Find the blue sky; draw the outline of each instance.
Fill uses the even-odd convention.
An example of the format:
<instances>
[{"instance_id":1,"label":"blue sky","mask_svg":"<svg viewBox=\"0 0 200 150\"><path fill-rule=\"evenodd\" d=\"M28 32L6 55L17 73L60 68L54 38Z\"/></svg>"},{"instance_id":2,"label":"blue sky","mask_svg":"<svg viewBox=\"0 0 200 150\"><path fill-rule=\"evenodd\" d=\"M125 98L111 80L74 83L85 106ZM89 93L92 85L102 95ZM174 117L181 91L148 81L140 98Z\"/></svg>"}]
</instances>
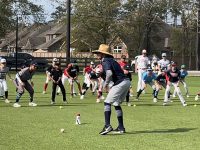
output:
<instances>
[{"instance_id":1,"label":"blue sky","mask_svg":"<svg viewBox=\"0 0 200 150\"><path fill-rule=\"evenodd\" d=\"M29 0L31 1L35 4L42 5L43 8L45 12L46 15L47 13L46 18L47 16L47 21L51 20L51 16L50 18L51 13L55 11L55 8L59 5L57 3L53 2L50 0ZM61 1L63 0L59 0Z\"/></svg>"}]
</instances>

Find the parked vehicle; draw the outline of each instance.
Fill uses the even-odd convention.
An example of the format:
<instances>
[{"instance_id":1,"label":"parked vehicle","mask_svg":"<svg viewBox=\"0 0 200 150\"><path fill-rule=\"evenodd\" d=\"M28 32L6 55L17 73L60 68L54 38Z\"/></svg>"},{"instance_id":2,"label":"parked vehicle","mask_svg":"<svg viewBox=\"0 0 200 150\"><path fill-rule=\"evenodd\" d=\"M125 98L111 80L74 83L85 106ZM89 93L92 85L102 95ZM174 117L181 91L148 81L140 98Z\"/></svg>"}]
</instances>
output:
<instances>
[{"instance_id":1,"label":"parked vehicle","mask_svg":"<svg viewBox=\"0 0 200 150\"><path fill-rule=\"evenodd\" d=\"M38 70L43 70L48 67L48 61L46 59L42 58L36 58L30 54L28 53L18 52L17 55L17 66L18 70L23 67L25 66L29 66L29 65L33 60L37 62L38 64ZM15 69L16 67L16 53L9 53L8 56L4 56L4 57L7 61L7 65L10 69L11 70Z\"/></svg>"}]
</instances>

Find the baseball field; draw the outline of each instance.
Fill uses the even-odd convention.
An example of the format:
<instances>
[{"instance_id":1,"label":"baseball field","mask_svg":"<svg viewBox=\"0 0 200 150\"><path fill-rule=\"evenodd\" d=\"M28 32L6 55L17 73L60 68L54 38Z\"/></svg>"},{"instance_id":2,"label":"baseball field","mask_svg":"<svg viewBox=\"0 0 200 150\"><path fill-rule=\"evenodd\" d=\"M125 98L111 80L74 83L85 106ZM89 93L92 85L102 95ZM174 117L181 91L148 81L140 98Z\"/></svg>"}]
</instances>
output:
<instances>
[{"instance_id":1,"label":"baseball field","mask_svg":"<svg viewBox=\"0 0 200 150\"><path fill-rule=\"evenodd\" d=\"M39 73L33 77L35 93L34 99L38 106L36 107L28 107L29 97L27 91L20 100L21 108L16 108L12 107L16 95L15 88L12 82L8 80L9 94L9 100L13 103L7 104L2 100L0 100L0 150L7 150L77 150L94 150L99 149L108 150L113 149L120 150L200 150L200 101L195 101L194 97L198 90L200 90L200 77L187 77L186 81L189 87L190 97L186 98L184 93L183 86L181 86L182 92L188 105L189 106L183 107L177 97L172 99L173 101L167 106L162 106L164 89L159 94L159 100L156 104L152 102L152 89L147 86L146 94L142 94L139 101L135 100L137 76L133 75L132 87L133 85L134 96L130 98L133 106L129 107L123 103L122 105L124 116L124 122L126 130L126 134L112 134L112 132L104 136L98 134L104 126L104 111L103 102L99 103L96 103L96 95L92 95L90 90L87 92L84 100L80 100L80 96L70 98L69 89L69 84L64 85L67 91L68 104L62 103L62 95L56 96L56 104L51 105L51 83L50 83L46 94L42 94L44 81L45 81L45 74ZM117 125L117 121L114 109L112 109L111 124L115 129ZM81 125L75 125L76 113L80 113ZM64 129L63 133L60 129Z\"/></svg>"}]
</instances>

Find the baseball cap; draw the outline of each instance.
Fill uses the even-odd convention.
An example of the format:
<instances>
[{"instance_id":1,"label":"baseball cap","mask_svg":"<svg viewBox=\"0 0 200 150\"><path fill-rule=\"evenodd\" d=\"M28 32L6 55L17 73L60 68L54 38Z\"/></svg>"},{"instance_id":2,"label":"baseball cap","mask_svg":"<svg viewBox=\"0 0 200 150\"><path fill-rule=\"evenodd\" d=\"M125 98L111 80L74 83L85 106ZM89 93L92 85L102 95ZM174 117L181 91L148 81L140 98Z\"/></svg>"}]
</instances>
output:
<instances>
[{"instance_id":1,"label":"baseball cap","mask_svg":"<svg viewBox=\"0 0 200 150\"><path fill-rule=\"evenodd\" d=\"M149 67L148 66L147 71L152 71L152 69L153 68Z\"/></svg>"},{"instance_id":2,"label":"baseball cap","mask_svg":"<svg viewBox=\"0 0 200 150\"><path fill-rule=\"evenodd\" d=\"M6 59L2 58L0 61L2 63L6 63Z\"/></svg>"},{"instance_id":3,"label":"baseball cap","mask_svg":"<svg viewBox=\"0 0 200 150\"><path fill-rule=\"evenodd\" d=\"M175 66L173 67L177 66L177 63L176 62L172 62L171 65L171 66Z\"/></svg>"},{"instance_id":4,"label":"baseball cap","mask_svg":"<svg viewBox=\"0 0 200 150\"><path fill-rule=\"evenodd\" d=\"M167 68L166 67L162 67L161 70L163 72L167 71Z\"/></svg>"},{"instance_id":5,"label":"baseball cap","mask_svg":"<svg viewBox=\"0 0 200 150\"><path fill-rule=\"evenodd\" d=\"M124 66L123 69L126 70L130 70L130 64L129 66L128 64Z\"/></svg>"},{"instance_id":6,"label":"baseball cap","mask_svg":"<svg viewBox=\"0 0 200 150\"><path fill-rule=\"evenodd\" d=\"M53 58L53 62L57 62L59 60L57 58Z\"/></svg>"},{"instance_id":7,"label":"baseball cap","mask_svg":"<svg viewBox=\"0 0 200 150\"><path fill-rule=\"evenodd\" d=\"M144 49L143 48L142 53L146 53L148 52Z\"/></svg>"},{"instance_id":8,"label":"baseball cap","mask_svg":"<svg viewBox=\"0 0 200 150\"><path fill-rule=\"evenodd\" d=\"M185 65L181 65L181 69L185 69L187 67Z\"/></svg>"},{"instance_id":9,"label":"baseball cap","mask_svg":"<svg viewBox=\"0 0 200 150\"><path fill-rule=\"evenodd\" d=\"M38 67L38 63L35 61L33 61L29 64L36 67Z\"/></svg>"},{"instance_id":10,"label":"baseball cap","mask_svg":"<svg viewBox=\"0 0 200 150\"><path fill-rule=\"evenodd\" d=\"M166 53L162 53L162 57L166 57Z\"/></svg>"}]
</instances>

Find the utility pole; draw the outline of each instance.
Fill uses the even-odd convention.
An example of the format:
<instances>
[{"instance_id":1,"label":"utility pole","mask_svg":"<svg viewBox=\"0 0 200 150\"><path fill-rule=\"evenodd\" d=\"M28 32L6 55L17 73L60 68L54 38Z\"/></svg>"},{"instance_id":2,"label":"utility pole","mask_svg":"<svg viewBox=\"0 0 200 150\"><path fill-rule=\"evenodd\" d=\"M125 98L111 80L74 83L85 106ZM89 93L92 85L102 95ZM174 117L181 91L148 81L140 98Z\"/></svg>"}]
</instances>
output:
<instances>
[{"instance_id":1,"label":"utility pole","mask_svg":"<svg viewBox=\"0 0 200 150\"><path fill-rule=\"evenodd\" d=\"M70 36L71 22L71 15L70 17L71 13L71 0L67 0L67 25L66 29L67 27L66 36L66 63L69 64L70 60Z\"/></svg>"},{"instance_id":2,"label":"utility pole","mask_svg":"<svg viewBox=\"0 0 200 150\"><path fill-rule=\"evenodd\" d=\"M16 67L16 73L18 70L17 71L18 63L18 56L17 58L18 50L18 14L16 17L16 39L15 43L16 41L15 53Z\"/></svg>"},{"instance_id":3,"label":"utility pole","mask_svg":"<svg viewBox=\"0 0 200 150\"><path fill-rule=\"evenodd\" d=\"M200 0L197 0L197 11L198 9L197 16L197 41L196 44L197 42L196 51L196 70L200 70Z\"/></svg>"}]
</instances>

